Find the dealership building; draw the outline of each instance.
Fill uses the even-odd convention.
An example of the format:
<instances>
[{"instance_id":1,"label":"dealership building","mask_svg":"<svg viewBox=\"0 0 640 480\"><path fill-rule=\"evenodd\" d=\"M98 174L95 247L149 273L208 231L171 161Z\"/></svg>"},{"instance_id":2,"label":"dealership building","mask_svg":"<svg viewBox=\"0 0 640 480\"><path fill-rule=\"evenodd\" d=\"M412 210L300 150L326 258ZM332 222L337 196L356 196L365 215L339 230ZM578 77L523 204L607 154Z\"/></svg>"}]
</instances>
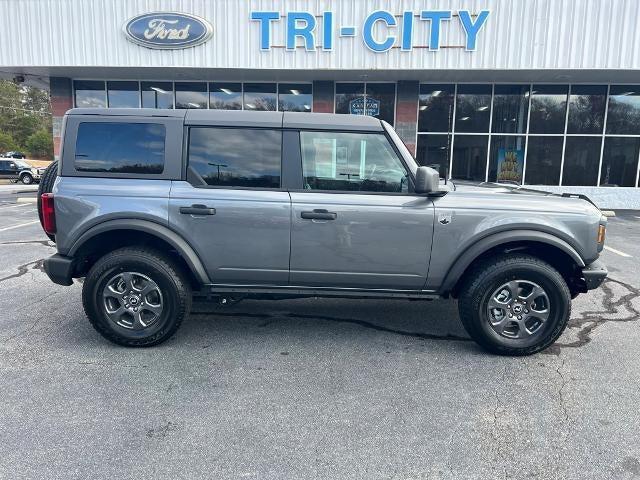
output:
<instances>
[{"instance_id":1,"label":"dealership building","mask_svg":"<svg viewBox=\"0 0 640 480\"><path fill-rule=\"evenodd\" d=\"M1 16L5 25L20 26L1 38L0 75L51 89L55 149L59 151L62 115L71 107L232 109L319 112L374 116L391 123L420 163L438 168L442 176L460 180L505 182L565 192L586 193L606 208L640 208L640 27L640 2L636 0L108 0L3 0Z\"/></svg>"}]
</instances>

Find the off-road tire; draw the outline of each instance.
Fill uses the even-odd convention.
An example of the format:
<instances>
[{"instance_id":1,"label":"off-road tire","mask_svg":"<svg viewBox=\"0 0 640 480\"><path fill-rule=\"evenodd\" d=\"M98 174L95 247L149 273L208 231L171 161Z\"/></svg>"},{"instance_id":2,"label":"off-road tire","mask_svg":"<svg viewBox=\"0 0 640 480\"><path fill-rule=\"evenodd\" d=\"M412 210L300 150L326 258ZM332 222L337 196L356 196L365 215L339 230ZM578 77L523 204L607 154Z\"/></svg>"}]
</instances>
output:
<instances>
[{"instance_id":1,"label":"off-road tire","mask_svg":"<svg viewBox=\"0 0 640 480\"><path fill-rule=\"evenodd\" d=\"M564 278L559 272L546 262L536 257L525 254L507 254L490 258L475 265L468 274L460 291L459 302L459 315L465 329L474 341L487 350L498 355L521 356L534 354L545 349L555 342L566 328L571 313L571 294ZM487 306L489 299L493 292L506 282L517 279L527 280L538 283L546 292L550 300L549 317L538 335L530 339L512 339L501 336L493 330L488 319Z\"/></svg>"},{"instance_id":2,"label":"off-road tire","mask_svg":"<svg viewBox=\"0 0 640 480\"><path fill-rule=\"evenodd\" d=\"M99 259L90 270L84 281L82 295L84 310L93 327L104 337L114 343L129 347L147 347L159 344L170 338L178 329L191 308L192 296L191 288L185 272L169 257L156 250L139 247L126 247L114 251ZM102 298L103 289L111 277L119 272L134 271L145 275L152 279L160 288L163 298L163 310L156 324L141 330L131 330L114 323L107 315Z\"/></svg>"},{"instance_id":3,"label":"off-road tire","mask_svg":"<svg viewBox=\"0 0 640 480\"><path fill-rule=\"evenodd\" d=\"M41 195L44 193L51 193L57 176L58 165L58 161L53 161L47 168L42 176L38 187L37 198L37 206L38 214L41 225L43 225L42 212L42 204ZM55 241L55 236L53 235L47 234L51 241Z\"/></svg>"}]
</instances>

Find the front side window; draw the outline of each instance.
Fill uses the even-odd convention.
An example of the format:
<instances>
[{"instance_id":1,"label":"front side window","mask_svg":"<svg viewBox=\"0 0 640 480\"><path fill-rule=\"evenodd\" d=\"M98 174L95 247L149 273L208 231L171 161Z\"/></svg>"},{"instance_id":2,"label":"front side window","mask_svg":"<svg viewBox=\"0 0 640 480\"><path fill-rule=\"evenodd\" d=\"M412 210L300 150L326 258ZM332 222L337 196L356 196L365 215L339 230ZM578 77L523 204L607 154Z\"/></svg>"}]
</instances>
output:
<instances>
[{"instance_id":1,"label":"front side window","mask_svg":"<svg viewBox=\"0 0 640 480\"><path fill-rule=\"evenodd\" d=\"M79 124L76 143L74 164L77 171L90 172L100 172L120 174L161 174L164 169L165 135L165 126L161 124L147 123L85 122Z\"/></svg>"},{"instance_id":2,"label":"front side window","mask_svg":"<svg viewBox=\"0 0 640 480\"><path fill-rule=\"evenodd\" d=\"M344 133L338 132L300 132L303 165L304 189L321 190L375 192L392 192L399 193L407 191L407 173L404 166L384 135L377 134Z\"/></svg>"},{"instance_id":3,"label":"front side window","mask_svg":"<svg viewBox=\"0 0 640 480\"><path fill-rule=\"evenodd\" d=\"M279 188L281 172L281 132L275 130L203 127L194 127L190 129L188 158L189 170L201 178L204 183L210 186L231 187Z\"/></svg>"}]
</instances>

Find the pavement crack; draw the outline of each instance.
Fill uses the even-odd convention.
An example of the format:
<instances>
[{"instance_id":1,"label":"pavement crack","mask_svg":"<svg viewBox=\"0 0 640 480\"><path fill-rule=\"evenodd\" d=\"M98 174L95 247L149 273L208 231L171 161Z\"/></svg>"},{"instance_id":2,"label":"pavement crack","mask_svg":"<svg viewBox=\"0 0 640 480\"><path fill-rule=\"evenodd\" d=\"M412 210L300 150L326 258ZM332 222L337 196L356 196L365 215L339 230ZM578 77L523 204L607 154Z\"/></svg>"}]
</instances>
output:
<instances>
[{"instance_id":1,"label":"pavement crack","mask_svg":"<svg viewBox=\"0 0 640 480\"><path fill-rule=\"evenodd\" d=\"M17 273L12 274L5 277L0 278L0 283L11 279L20 277L26 274L31 270L38 270L43 271L43 265L44 259L39 259L37 260L20 265L16 268L18 269Z\"/></svg>"},{"instance_id":2,"label":"pavement crack","mask_svg":"<svg viewBox=\"0 0 640 480\"><path fill-rule=\"evenodd\" d=\"M623 323L637 321L640 317L640 311L633 305L633 301L640 297L640 289L629 284L612 278L607 278L601 287L604 293L604 297L602 301L602 309L583 312L576 318L571 318L568 323L567 328L578 329L576 341L565 343L557 342L541 353L559 355L563 348L576 348L581 347L589 343L592 339L591 335L595 329L609 322ZM615 293L611 285L616 284L623 287L630 292L615 300ZM616 314L621 307L627 309L631 314L621 318L603 318L604 315L609 315Z\"/></svg>"},{"instance_id":3,"label":"pavement crack","mask_svg":"<svg viewBox=\"0 0 640 480\"><path fill-rule=\"evenodd\" d=\"M557 373L561 380L561 384L558 390L558 394L560 403L566 423L570 421L570 417L568 411L564 394L564 390L568 382L562 372L563 367L564 368L566 360L563 358L561 363L556 370L556 374Z\"/></svg>"}]
</instances>

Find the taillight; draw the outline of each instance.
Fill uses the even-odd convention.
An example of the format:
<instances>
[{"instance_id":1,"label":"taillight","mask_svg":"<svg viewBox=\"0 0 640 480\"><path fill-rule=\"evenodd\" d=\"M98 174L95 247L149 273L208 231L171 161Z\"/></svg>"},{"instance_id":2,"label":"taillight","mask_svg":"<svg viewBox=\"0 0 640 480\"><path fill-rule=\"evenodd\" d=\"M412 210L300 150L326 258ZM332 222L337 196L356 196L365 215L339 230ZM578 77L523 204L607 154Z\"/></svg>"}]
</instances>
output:
<instances>
[{"instance_id":1,"label":"taillight","mask_svg":"<svg viewBox=\"0 0 640 480\"><path fill-rule=\"evenodd\" d=\"M599 225L597 240L597 244L603 245L605 241L606 230L606 226L604 225Z\"/></svg>"},{"instance_id":2,"label":"taillight","mask_svg":"<svg viewBox=\"0 0 640 480\"><path fill-rule=\"evenodd\" d=\"M54 206L54 195L51 193L43 193L41 197L42 226L46 233L52 235L56 233L55 207Z\"/></svg>"}]
</instances>

